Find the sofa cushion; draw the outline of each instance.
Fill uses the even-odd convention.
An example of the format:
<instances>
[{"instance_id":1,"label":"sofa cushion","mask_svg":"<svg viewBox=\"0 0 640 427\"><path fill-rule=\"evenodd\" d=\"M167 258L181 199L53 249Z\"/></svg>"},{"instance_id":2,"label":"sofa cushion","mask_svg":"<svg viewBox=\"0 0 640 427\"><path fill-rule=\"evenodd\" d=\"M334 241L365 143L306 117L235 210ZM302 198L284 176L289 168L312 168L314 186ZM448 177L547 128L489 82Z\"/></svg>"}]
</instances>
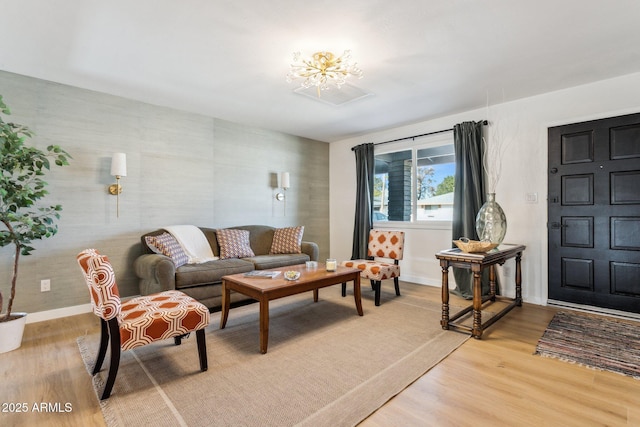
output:
<instances>
[{"instance_id":1,"label":"sofa cushion","mask_svg":"<svg viewBox=\"0 0 640 427\"><path fill-rule=\"evenodd\" d=\"M216 233L218 242L220 246L220 259L237 258L241 258L250 257L255 255L250 245L249 238L249 230L231 229L219 229Z\"/></svg>"},{"instance_id":2,"label":"sofa cushion","mask_svg":"<svg viewBox=\"0 0 640 427\"><path fill-rule=\"evenodd\" d=\"M270 251L270 254L297 254L301 253L301 244L304 231L304 225L295 227L279 228L274 231L274 235Z\"/></svg>"},{"instance_id":3,"label":"sofa cushion","mask_svg":"<svg viewBox=\"0 0 640 427\"><path fill-rule=\"evenodd\" d=\"M146 236L145 241L147 245L153 252L170 257L177 268L187 263L189 258L178 242L171 234L165 232L157 236Z\"/></svg>"},{"instance_id":4,"label":"sofa cushion","mask_svg":"<svg viewBox=\"0 0 640 427\"><path fill-rule=\"evenodd\" d=\"M252 262L256 269L260 270L265 269L285 267L291 265L303 264L311 259L307 254L302 253L300 254L287 254L265 255L261 255L245 258L243 260Z\"/></svg>"},{"instance_id":5,"label":"sofa cushion","mask_svg":"<svg viewBox=\"0 0 640 427\"><path fill-rule=\"evenodd\" d=\"M228 259L211 261L199 264L186 264L176 270L175 283L176 289L181 289L189 287L212 284L215 283L220 283L222 276L248 272L254 270L254 265L248 261L236 258Z\"/></svg>"}]
</instances>

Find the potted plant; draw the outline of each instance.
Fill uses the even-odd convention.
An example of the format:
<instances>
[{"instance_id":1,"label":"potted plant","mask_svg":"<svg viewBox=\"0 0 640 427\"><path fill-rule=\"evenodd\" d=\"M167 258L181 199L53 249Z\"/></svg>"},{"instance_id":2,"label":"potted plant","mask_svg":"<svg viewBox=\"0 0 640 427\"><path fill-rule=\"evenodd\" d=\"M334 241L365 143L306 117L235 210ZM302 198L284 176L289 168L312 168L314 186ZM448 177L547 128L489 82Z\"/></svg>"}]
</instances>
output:
<instances>
[{"instance_id":1,"label":"potted plant","mask_svg":"<svg viewBox=\"0 0 640 427\"><path fill-rule=\"evenodd\" d=\"M48 192L45 188L47 184L43 179L46 170L50 169L50 158L59 166L68 165L69 154L56 145L49 146L45 151L25 145L25 140L33 136L33 132L28 127L4 121L2 114L10 116L10 111L0 96L0 247L13 244L15 248L9 296L7 304L7 309L4 313L4 298L0 289L0 353L12 350L20 346L27 313L11 313L15 295L20 255L28 256L33 250L32 241L53 236L58 231L54 220L59 218L60 205L42 206L37 204ZM15 327L20 337L11 336Z\"/></svg>"}]
</instances>

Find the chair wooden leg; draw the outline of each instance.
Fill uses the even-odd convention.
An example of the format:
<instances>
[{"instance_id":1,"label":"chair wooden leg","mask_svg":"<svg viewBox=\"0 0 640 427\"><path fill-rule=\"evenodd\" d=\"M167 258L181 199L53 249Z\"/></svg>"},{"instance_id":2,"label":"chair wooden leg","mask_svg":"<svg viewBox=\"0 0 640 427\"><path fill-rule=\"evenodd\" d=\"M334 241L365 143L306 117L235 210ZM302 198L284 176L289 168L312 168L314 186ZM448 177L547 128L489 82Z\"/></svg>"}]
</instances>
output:
<instances>
[{"instance_id":1,"label":"chair wooden leg","mask_svg":"<svg viewBox=\"0 0 640 427\"><path fill-rule=\"evenodd\" d=\"M381 286L381 281L375 281L375 288L374 286L375 294L375 306L380 306L380 302Z\"/></svg>"},{"instance_id":2,"label":"chair wooden leg","mask_svg":"<svg viewBox=\"0 0 640 427\"><path fill-rule=\"evenodd\" d=\"M200 367L201 371L207 371L208 367L205 332L204 327L203 329L197 330L196 333L197 342Z\"/></svg>"},{"instance_id":3,"label":"chair wooden leg","mask_svg":"<svg viewBox=\"0 0 640 427\"><path fill-rule=\"evenodd\" d=\"M110 366L108 375L102 395L100 399L102 400L106 399L110 396L118 371L121 352L120 343L120 333L117 318L115 318L108 321L111 352L110 353Z\"/></svg>"},{"instance_id":4,"label":"chair wooden leg","mask_svg":"<svg viewBox=\"0 0 640 427\"><path fill-rule=\"evenodd\" d=\"M188 338L190 334L189 333L174 337L174 343L177 347L177 345L181 345L182 339L184 339Z\"/></svg>"},{"instance_id":5,"label":"chair wooden leg","mask_svg":"<svg viewBox=\"0 0 640 427\"><path fill-rule=\"evenodd\" d=\"M346 284L347 286L346 282L343 282L342 285L342 297L346 297Z\"/></svg>"},{"instance_id":6,"label":"chair wooden leg","mask_svg":"<svg viewBox=\"0 0 640 427\"><path fill-rule=\"evenodd\" d=\"M400 295L399 281L398 277L394 277L394 281L396 296L400 296L401 294Z\"/></svg>"},{"instance_id":7,"label":"chair wooden leg","mask_svg":"<svg viewBox=\"0 0 640 427\"><path fill-rule=\"evenodd\" d=\"M101 335L99 348L97 356L92 375L94 375L100 371L105 358L106 352L109 342L109 332L107 323L104 319L100 319L101 327Z\"/></svg>"}]
</instances>

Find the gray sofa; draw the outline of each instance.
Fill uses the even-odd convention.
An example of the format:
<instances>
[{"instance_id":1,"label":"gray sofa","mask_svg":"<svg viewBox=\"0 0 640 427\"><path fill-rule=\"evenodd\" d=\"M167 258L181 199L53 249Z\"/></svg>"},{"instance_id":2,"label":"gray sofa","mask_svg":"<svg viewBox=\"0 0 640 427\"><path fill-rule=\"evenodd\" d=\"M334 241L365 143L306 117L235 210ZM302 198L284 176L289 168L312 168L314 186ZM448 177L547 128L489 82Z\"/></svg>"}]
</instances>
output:
<instances>
[{"instance_id":1,"label":"gray sofa","mask_svg":"<svg viewBox=\"0 0 640 427\"><path fill-rule=\"evenodd\" d=\"M290 254L270 254L275 228L261 225L248 225L228 228L248 230L250 234L250 245L255 255L254 257L221 259L200 264L187 264L176 268L171 258L153 252L147 245L145 236L158 236L166 231L162 228L146 234L141 237L143 252L134 262L135 272L139 279L140 295L146 295L163 291L176 289L185 293L206 305L212 311L218 311L221 307L221 276L258 270L283 267L318 260L319 252L317 243L303 241L301 245L302 253ZM216 257L221 255L215 229L201 227ZM231 293L231 302L234 307L252 299L237 293Z\"/></svg>"}]
</instances>

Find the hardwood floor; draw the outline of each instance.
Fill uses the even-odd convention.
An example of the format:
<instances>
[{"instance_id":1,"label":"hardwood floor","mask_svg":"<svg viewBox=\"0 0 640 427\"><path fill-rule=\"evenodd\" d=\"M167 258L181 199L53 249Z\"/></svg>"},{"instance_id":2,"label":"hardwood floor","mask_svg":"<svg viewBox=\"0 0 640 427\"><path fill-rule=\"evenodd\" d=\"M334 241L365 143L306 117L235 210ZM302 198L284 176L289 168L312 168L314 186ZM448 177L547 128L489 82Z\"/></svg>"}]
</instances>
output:
<instances>
[{"instance_id":1,"label":"hardwood floor","mask_svg":"<svg viewBox=\"0 0 640 427\"><path fill-rule=\"evenodd\" d=\"M21 348L0 355L0 426L105 426L96 395L93 390L90 377L80 356L76 340L80 335L100 333L99 319L94 314L84 314L56 320L27 324Z\"/></svg>"},{"instance_id":2,"label":"hardwood floor","mask_svg":"<svg viewBox=\"0 0 640 427\"><path fill-rule=\"evenodd\" d=\"M533 355L536 344L557 309L526 304L513 310L485 331L482 340L470 339L443 361L361 423L361 427L398 426L605 426L640 426L640 380L612 373L598 371L556 360ZM21 349L0 355L0 426L105 426L90 378L79 355L76 339L79 335L99 333L98 319L91 313L27 325ZM400 283L402 293L440 302L440 288ZM15 413L16 408L25 407L27 412ZM374 309L373 305L365 301L365 309ZM383 292L394 292L386 288L383 284ZM210 364L216 354L210 354Z\"/></svg>"},{"instance_id":3,"label":"hardwood floor","mask_svg":"<svg viewBox=\"0 0 640 427\"><path fill-rule=\"evenodd\" d=\"M361 423L360 427L398 426L640 426L640 380L614 373L599 371L557 360L533 355L537 342L558 309L525 304L521 308L517 307L485 331L481 340L470 339L443 361ZM405 293L416 292L439 301L439 289L433 287L427 290L410 288Z\"/></svg>"}]
</instances>

